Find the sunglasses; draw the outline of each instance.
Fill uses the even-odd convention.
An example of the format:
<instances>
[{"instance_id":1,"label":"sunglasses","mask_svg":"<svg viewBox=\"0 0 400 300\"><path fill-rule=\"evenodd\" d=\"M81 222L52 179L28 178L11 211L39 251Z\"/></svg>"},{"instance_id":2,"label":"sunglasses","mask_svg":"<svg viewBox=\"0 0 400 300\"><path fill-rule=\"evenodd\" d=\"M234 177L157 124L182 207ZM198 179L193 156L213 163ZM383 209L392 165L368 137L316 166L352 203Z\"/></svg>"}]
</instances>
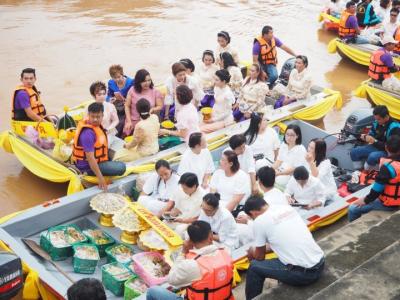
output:
<instances>
[{"instance_id":1,"label":"sunglasses","mask_svg":"<svg viewBox=\"0 0 400 300\"><path fill-rule=\"evenodd\" d=\"M390 14L390 16L395 17L399 16L397 15L399 14Z\"/></svg>"}]
</instances>

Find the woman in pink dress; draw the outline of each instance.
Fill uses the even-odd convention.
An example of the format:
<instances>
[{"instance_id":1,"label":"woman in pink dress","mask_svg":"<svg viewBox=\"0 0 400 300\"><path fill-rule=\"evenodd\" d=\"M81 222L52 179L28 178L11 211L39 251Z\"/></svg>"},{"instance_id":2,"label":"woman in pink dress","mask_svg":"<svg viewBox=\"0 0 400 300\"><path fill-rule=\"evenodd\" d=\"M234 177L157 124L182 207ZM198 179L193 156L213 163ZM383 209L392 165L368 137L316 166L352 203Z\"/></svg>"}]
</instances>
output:
<instances>
[{"instance_id":1,"label":"woman in pink dress","mask_svg":"<svg viewBox=\"0 0 400 300\"><path fill-rule=\"evenodd\" d=\"M150 112L152 114L158 114L163 106L163 95L155 88L149 73L146 69L141 69L136 72L134 82L134 86L130 88L126 98L125 107L126 119L124 129L124 134L127 136L131 135L136 125L140 121L140 117L138 112L136 109L136 104L139 99L143 98L149 101L151 109Z\"/></svg>"}]
</instances>

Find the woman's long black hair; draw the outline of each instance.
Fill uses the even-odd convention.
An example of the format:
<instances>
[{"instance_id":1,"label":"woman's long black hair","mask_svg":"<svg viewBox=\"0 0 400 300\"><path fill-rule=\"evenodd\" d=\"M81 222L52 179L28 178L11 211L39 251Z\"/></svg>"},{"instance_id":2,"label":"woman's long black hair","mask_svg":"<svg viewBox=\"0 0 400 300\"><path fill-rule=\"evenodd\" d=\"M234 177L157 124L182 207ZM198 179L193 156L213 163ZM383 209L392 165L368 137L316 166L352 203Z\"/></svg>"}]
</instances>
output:
<instances>
[{"instance_id":1,"label":"woman's long black hair","mask_svg":"<svg viewBox=\"0 0 400 300\"><path fill-rule=\"evenodd\" d=\"M315 138L310 141L310 142L314 142L315 146L315 151L314 149L315 155L315 159L317 168L320 164L320 163L326 159L327 146L325 140L319 138Z\"/></svg>"},{"instance_id":2,"label":"woman's long black hair","mask_svg":"<svg viewBox=\"0 0 400 300\"><path fill-rule=\"evenodd\" d=\"M257 138L260 125L262 121L262 115L258 113L254 112L252 114L251 113L250 124L248 128L244 133L244 135L246 138L246 142L249 146L250 145L255 142L255 141Z\"/></svg>"},{"instance_id":3,"label":"woman's long black hair","mask_svg":"<svg viewBox=\"0 0 400 300\"><path fill-rule=\"evenodd\" d=\"M220 54L220 58L222 59L223 63L223 69L226 69L231 66L237 66L237 65L234 61L233 57L230 53L226 52L224 52Z\"/></svg>"}]
</instances>

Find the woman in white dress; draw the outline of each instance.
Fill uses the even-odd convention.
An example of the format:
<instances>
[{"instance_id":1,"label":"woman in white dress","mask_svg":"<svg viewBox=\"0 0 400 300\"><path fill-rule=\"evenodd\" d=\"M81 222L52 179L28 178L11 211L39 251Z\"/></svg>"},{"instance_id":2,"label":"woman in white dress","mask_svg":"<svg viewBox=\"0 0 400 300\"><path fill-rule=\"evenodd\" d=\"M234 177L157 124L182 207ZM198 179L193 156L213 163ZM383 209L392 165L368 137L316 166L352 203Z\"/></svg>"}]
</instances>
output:
<instances>
[{"instance_id":1,"label":"woman in white dress","mask_svg":"<svg viewBox=\"0 0 400 300\"><path fill-rule=\"evenodd\" d=\"M174 192L178 186L179 176L175 173L174 173L169 164L166 160L160 160L156 162L155 167L156 173L151 175L145 182L143 186L141 194L138 199L138 203L139 203L148 209L154 214L158 216L161 216L171 203L171 199Z\"/></svg>"},{"instance_id":2,"label":"woman in white dress","mask_svg":"<svg viewBox=\"0 0 400 300\"><path fill-rule=\"evenodd\" d=\"M282 95L276 102L274 108L278 108L289 104L293 102L308 99L311 95L312 79L311 75L308 70L308 61L307 57L303 55L296 56L295 67L290 73L287 87L285 87L281 84L276 85L273 90L275 93L275 95Z\"/></svg>"},{"instance_id":3,"label":"woman in white dress","mask_svg":"<svg viewBox=\"0 0 400 300\"><path fill-rule=\"evenodd\" d=\"M256 161L256 170L258 170L264 166L271 166L277 158L278 152L280 145L280 141L277 132L268 125L267 119L263 118L263 115L259 113L252 113L249 127L244 134L246 138L246 144L249 145L252 150L254 158Z\"/></svg>"},{"instance_id":4,"label":"woman in white dress","mask_svg":"<svg viewBox=\"0 0 400 300\"><path fill-rule=\"evenodd\" d=\"M231 54L227 52L223 52L225 53L221 53L220 57L221 61L220 63L221 69L224 69L228 71L231 77L229 83L229 85L233 92L236 99L239 95L240 91L242 85L243 77L241 70L234 61L234 60Z\"/></svg>"},{"instance_id":5,"label":"woman in white dress","mask_svg":"<svg viewBox=\"0 0 400 300\"><path fill-rule=\"evenodd\" d=\"M326 153L327 147L326 142L322 139L312 139L309 144L307 153L305 157L312 176L319 178L322 183L326 189L326 195L328 199L332 200L337 193L337 188L333 174L332 167L330 160L326 157Z\"/></svg>"},{"instance_id":6,"label":"woman in white dress","mask_svg":"<svg viewBox=\"0 0 400 300\"><path fill-rule=\"evenodd\" d=\"M197 75L199 79L199 83L204 93L204 97L201 101L201 107L212 107L214 104L214 86L215 82L214 79L215 73L219 68L215 63L215 59L213 51L209 50L204 50L202 57L202 64L198 68Z\"/></svg>"},{"instance_id":7,"label":"woman in white dress","mask_svg":"<svg viewBox=\"0 0 400 300\"><path fill-rule=\"evenodd\" d=\"M178 112L181 107L177 101L176 94L176 88L181 85L187 85L193 94L192 104L197 108L198 104L204 98L204 94L197 81L194 77L186 74L186 67L182 63L178 62L172 65L172 75L167 79L165 83L166 90L166 95L164 101L164 106L160 114L162 118L167 119L173 119Z\"/></svg>"},{"instance_id":8,"label":"woman in white dress","mask_svg":"<svg viewBox=\"0 0 400 300\"><path fill-rule=\"evenodd\" d=\"M250 175L241 170L237 155L232 150L226 150L221 156L220 165L220 169L216 170L212 176L210 184L210 192L220 194L221 201L221 205L230 211L234 211L239 205L243 205L245 203L246 199L251 193Z\"/></svg>"},{"instance_id":9,"label":"woman in white dress","mask_svg":"<svg viewBox=\"0 0 400 300\"><path fill-rule=\"evenodd\" d=\"M240 114L244 115L245 120L249 118L252 112L260 112L264 110L266 106L265 99L267 94L269 94L269 88L265 81L266 80L266 76L265 72L261 69L259 64L253 64L250 69L249 76L245 79L240 92L238 100L238 106Z\"/></svg>"},{"instance_id":10,"label":"woman in white dress","mask_svg":"<svg viewBox=\"0 0 400 300\"><path fill-rule=\"evenodd\" d=\"M284 189L284 188L292 175L295 168L301 166L307 167L307 163L305 159L306 151L305 147L301 144L302 142L302 136L300 127L294 124L289 124L286 129L283 141L280 146L277 159L272 167L276 170L276 183L280 188Z\"/></svg>"},{"instance_id":11,"label":"woman in white dress","mask_svg":"<svg viewBox=\"0 0 400 300\"><path fill-rule=\"evenodd\" d=\"M232 107L235 101L235 98L232 91L228 85L229 81L231 77L227 70L222 69L216 72L214 78L215 84L214 91L214 95L215 101L210 119L203 119L203 120L200 126L200 130L205 133L209 133L221 129L234 123L232 111Z\"/></svg>"},{"instance_id":12,"label":"woman in white dress","mask_svg":"<svg viewBox=\"0 0 400 300\"><path fill-rule=\"evenodd\" d=\"M225 52L227 52L231 54L235 63L239 65L239 61L238 52L231 46L230 41L231 43L231 38L228 32L224 31L220 31L217 35L217 38L218 46L215 53L216 55L216 64L219 65L220 63L220 55Z\"/></svg>"}]
</instances>

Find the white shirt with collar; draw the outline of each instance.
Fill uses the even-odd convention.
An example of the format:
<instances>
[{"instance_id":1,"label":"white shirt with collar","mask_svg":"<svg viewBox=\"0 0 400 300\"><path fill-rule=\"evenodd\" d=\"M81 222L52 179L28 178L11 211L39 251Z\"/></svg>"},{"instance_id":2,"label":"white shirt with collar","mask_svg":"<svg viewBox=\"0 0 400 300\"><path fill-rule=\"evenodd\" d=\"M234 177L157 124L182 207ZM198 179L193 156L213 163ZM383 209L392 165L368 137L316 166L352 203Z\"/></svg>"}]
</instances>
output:
<instances>
[{"instance_id":1,"label":"white shirt with collar","mask_svg":"<svg viewBox=\"0 0 400 300\"><path fill-rule=\"evenodd\" d=\"M253 152L250 146L247 145L246 144L244 153L240 155L238 155L238 159L240 164L240 169L247 173L255 173L256 171L255 166L255 162L253 154ZM230 150L233 151L230 147L227 147L223 152Z\"/></svg>"},{"instance_id":2,"label":"white shirt with collar","mask_svg":"<svg viewBox=\"0 0 400 300\"><path fill-rule=\"evenodd\" d=\"M216 190L220 195L220 208L221 206L225 207L232 199L236 195L244 195L240 203L243 205L251 192L251 183L250 176L242 170L240 168L233 176L227 177L222 169L217 169L214 173L211 178L210 183L210 188Z\"/></svg>"},{"instance_id":3,"label":"white shirt with collar","mask_svg":"<svg viewBox=\"0 0 400 300\"><path fill-rule=\"evenodd\" d=\"M211 227L211 230L219 236L219 242L229 249L233 250L239 247L239 237L237 225L235 220L233 216L230 211L225 208L220 206L215 214L211 217L206 215L202 209L198 219L209 223Z\"/></svg>"},{"instance_id":4,"label":"white shirt with collar","mask_svg":"<svg viewBox=\"0 0 400 300\"><path fill-rule=\"evenodd\" d=\"M315 241L306 225L294 208L288 205L273 205L268 208L266 212L256 218L253 225L255 236L254 247L263 247L267 242L276 254L281 262L286 265L289 264L306 268L310 268L316 265L323 257L324 253Z\"/></svg>"},{"instance_id":5,"label":"white shirt with collar","mask_svg":"<svg viewBox=\"0 0 400 300\"><path fill-rule=\"evenodd\" d=\"M324 186L319 179L314 177L310 175L310 176L307 182L303 187L297 182L293 176L290 179L287 185L286 184L285 194L294 198L298 203L305 204L309 205L312 201L316 200L321 202L323 207L326 200L326 194Z\"/></svg>"},{"instance_id":6,"label":"white shirt with collar","mask_svg":"<svg viewBox=\"0 0 400 300\"><path fill-rule=\"evenodd\" d=\"M211 153L208 149L202 149L200 154L195 154L189 147L184 153L180 162L177 173L181 175L187 172L190 172L196 174L199 182L201 184L203 180L205 174L210 174L214 172L215 168Z\"/></svg>"},{"instance_id":7,"label":"white shirt with collar","mask_svg":"<svg viewBox=\"0 0 400 300\"><path fill-rule=\"evenodd\" d=\"M307 151L303 145L296 145L292 148L289 151L288 145L284 142L282 142L278 153L277 160L282 161L282 166L281 164L280 169L285 170L289 168L295 168L299 166L303 166L308 167L308 164L305 158Z\"/></svg>"},{"instance_id":8,"label":"white shirt with collar","mask_svg":"<svg viewBox=\"0 0 400 300\"><path fill-rule=\"evenodd\" d=\"M174 207L178 209L182 214L178 217L183 219L196 217L199 215L203 198L205 191L199 186L193 194L189 195L185 193L180 184L173 194L171 200L175 203Z\"/></svg>"},{"instance_id":9,"label":"white shirt with collar","mask_svg":"<svg viewBox=\"0 0 400 300\"><path fill-rule=\"evenodd\" d=\"M149 195L153 198L159 198L167 200L171 199L173 193L176 189L178 187L179 177L177 174L173 173L167 181L161 180L158 174L154 173L146 180L142 190L145 194Z\"/></svg>"},{"instance_id":10,"label":"white shirt with collar","mask_svg":"<svg viewBox=\"0 0 400 300\"><path fill-rule=\"evenodd\" d=\"M276 188L273 188L266 192L265 192L263 197L267 204L271 206L272 205L289 205L289 204L283 192Z\"/></svg>"}]
</instances>

